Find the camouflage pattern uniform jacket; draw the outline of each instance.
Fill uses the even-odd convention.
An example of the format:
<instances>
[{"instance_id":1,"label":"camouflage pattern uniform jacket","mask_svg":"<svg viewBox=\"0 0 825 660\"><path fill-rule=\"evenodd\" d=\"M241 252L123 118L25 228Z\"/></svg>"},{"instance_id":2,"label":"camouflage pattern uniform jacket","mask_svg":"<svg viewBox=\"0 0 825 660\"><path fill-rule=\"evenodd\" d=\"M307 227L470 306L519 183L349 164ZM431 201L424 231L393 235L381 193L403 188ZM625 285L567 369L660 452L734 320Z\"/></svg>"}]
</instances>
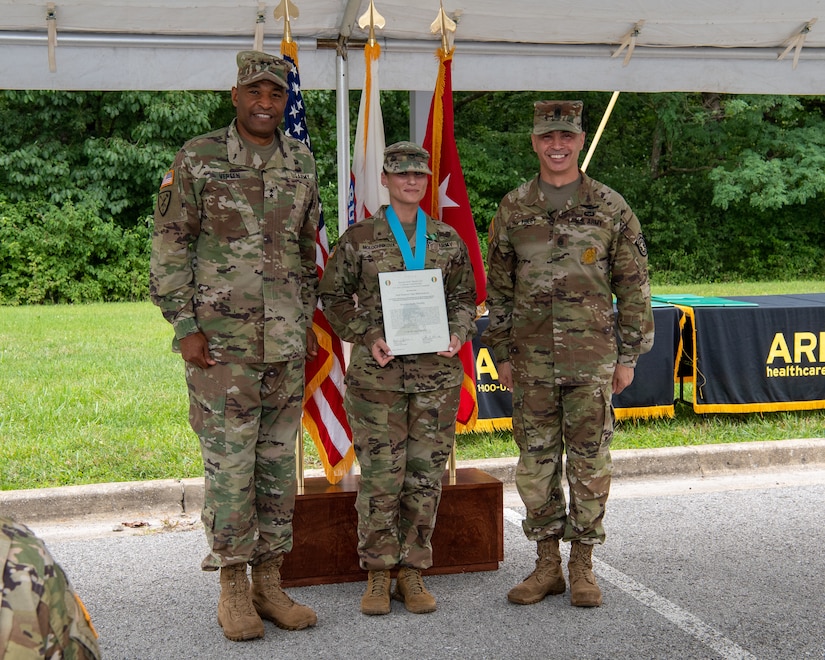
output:
<instances>
[{"instance_id":1,"label":"camouflage pattern uniform jacket","mask_svg":"<svg viewBox=\"0 0 825 660\"><path fill-rule=\"evenodd\" d=\"M647 266L647 251L637 218L620 194L581 173L581 182L574 197L559 211L549 210L537 176L504 197L489 230L488 304L491 318L483 337L498 362L512 361L514 376L526 385L576 385L600 381L609 383L617 363L634 368L638 357L652 348L654 331ZM614 312L612 294L616 295L618 316Z\"/></svg>"},{"instance_id":2,"label":"camouflage pattern uniform jacket","mask_svg":"<svg viewBox=\"0 0 825 660\"><path fill-rule=\"evenodd\" d=\"M207 337L211 356L220 362L272 363L305 358L306 328L310 327L317 298L316 235L319 216L318 188L314 160L307 146L277 130L278 148L268 162L244 147L233 122L229 127L192 139L183 146L163 180L157 202L151 264L150 289L153 301L160 307L165 318L174 325L176 341L201 329Z\"/></svg>"},{"instance_id":3,"label":"camouflage pattern uniform jacket","mask_svg":"<svg viewBox=\"0 0 825 660\"><path fill-rule=\"evenodd\" d=\"M325 315L340 338L353 344L351 357L345 380L347 385L363 389L377 389L410 393L431 391L461 385L463 370L460 360L431 354L397 356L382 368L373 358L370 349L373 343L384 335L378 276L379 272L404 270L403 258L385 216L385 205L375 215L350 227L340 239L327 264L319 289ZM465 244L449 225L428 217L426 226L427 248L424 269L442 268L450 334L458 337L461 342L471 339L475 332L475 285L472 267ZM353 302L353 294L357 295L358 305Z\"/></svg>"},{"instance_id":4,"label":"camouflage pattern uniform jacket","mask_svg":"<svg viewBox=\"0 0 825 660\"><path fill-rule=\"evenodd\" d=\"M54 560L42 541L23 525L0 516L0 565L2 569L0 608L0 658L59 658L67 660L83 659L98 660L100 656L96 633L92 627L87 613L61 568Z\"/></svg>"}]
</instances>

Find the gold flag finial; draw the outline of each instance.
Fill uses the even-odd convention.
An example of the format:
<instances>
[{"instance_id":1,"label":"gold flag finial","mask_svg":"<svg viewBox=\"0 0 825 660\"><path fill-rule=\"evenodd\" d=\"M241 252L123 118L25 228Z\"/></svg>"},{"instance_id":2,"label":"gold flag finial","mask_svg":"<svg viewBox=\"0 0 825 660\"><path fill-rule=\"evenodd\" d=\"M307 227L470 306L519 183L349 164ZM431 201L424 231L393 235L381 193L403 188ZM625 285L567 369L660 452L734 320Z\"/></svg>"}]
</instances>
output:
<instances>
[{"instance_id":1,"label":"gold flag finial","mask_svg":"<svg viewBox=\"0 0 825 660\"><path fill-rule=\"evenodd\" d=\"M292 42L290 18L299 18L299 11L296 5L290 0L281 0L280 4L274 9L274 17L276 21L280 19L284 19L284 28L283 41L288 44Z\"/></svg>"},{"instance_id":2,"label":"gold flag finial","mask_svg":"<svg viewBox=\"0 0 825 660\"><path fill-rule=\"evenodd\" d=\"M368 10L358 19L358 24L361 29L365 29L368 24L369 28L369 45L373 46L376 44L375 33L375 28L383 29L385 25L385 20L383 16L379 14L375 8L373 0L370 0Z\"/></svg>"},{"instance_id":3,"label":"gold flag finial","mask_svg":"<svg viewBox=\"0 0 825 660\"><path fill-rule=\"evenodd\" d=\"M443 6L443 2L440 1L440 8L436 18L431 25L431 33L436 34L441 34L442 48L446 53L451 48L452 36L456 29L456 22L449 17L444 10Z\"/></svg>"}]
</instances>

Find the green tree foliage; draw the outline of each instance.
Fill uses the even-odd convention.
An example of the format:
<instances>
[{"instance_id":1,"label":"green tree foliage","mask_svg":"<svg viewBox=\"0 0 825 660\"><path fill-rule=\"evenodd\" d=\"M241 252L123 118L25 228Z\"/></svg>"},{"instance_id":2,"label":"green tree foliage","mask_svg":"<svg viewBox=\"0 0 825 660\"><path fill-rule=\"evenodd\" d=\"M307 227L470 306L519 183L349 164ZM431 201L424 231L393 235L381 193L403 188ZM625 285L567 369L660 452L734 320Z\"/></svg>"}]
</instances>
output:
<instances>
[{"instance_id":1,"label":"green tree foliage","mask_svg":"<svg viewBox=\"0 0 825 660\"><path fill-rule=\"evenodd\" d=\"M161 176L170 165L179 147L189 138L229 122L234 113L229 95L209 92L92 92L4 91L0 97L0 205L0 303L15 304L133 300L144 299L148 296L148 261L151 233L148 222Z\"/></svg>"},{"instance_id":2,"label":"green tree foliage","mask_svg":"<svg viewBox=\"0 0 825 660\"><path fill-rule=\"evenodd\" d=\"M98 301L132 301L145 299L148 288L148 265L150 234L149 217L134 229L123 229L110 220L101 219L98 209L91 205L77 207L69 200L60 206L37 199L12 204L0 197L0 304L74 303Z\"/></svg>"},{"instance_id":3,"label":"green tree foliage","mask_svg":"<svg viewBox=\"0 0 825 660\"><path fill-rule=\"evenodd\" d=\"M621 94L586 172L621 192L640 218L648 240L653 280L662 283L823 277L825 264L825 98L672 93L652 94ZM191 137L228 124L235 115L228 92L98 92L0 91L0 196L3 200L2 258L0 276L2 300L16 302L144 297L141 285L91 287L88 272L106 280L100 268L104 252L112 269L121 268L114 260L144 259L148 248L146 217L151 214L159 180L182 144ZM533 102L545 98L580 98L585 102L588 148L611 96L606 92L455 92L454 97L456 139L482 249L486 246L486 230L504 194L537 173L538 164L530 142ZM338 186L336 97L333 90L308 90L304 95L330 241L337 240ZM127 257L94 243L86 267L59 271L58 246L44 232L58 232L61 212L74 232L90 231L96 217L104 235L114 240L116 230L146 242ZM387 144L409 138L409 93L384 91L381 96ZM44 277L26 279L27 268L39 273L47 262L57 270L58 289L46 284ZM354 139L361 91L350 91L349 132ZM130 281L140 282L147 264L141 262ZM18 250L19 235L26 235L27 256Z\"/></svg>"},{"instance_id":4,"label":"green tree foliage","mask_svg":"<svg viewBox=\"0 0 825 660\"><path fill-rule=\"evenodd\" d=\"M660 282L688 282L822 277L825 267L825 150L824 98L818 97L754 96L670 93L666 94L621 94L586 172L622 193L640 217L647 236L653 277ZM530 144L533 102L542 98L560 98L558 93L461 93L455 95L457 141L478 230L485 230L503 194L537 173L537 161ZM567 92L564 96L585 100L588 150L611 95L607 93Z\"/></svg>"},{"instance_id":5,"label":"green tree foliage","mask_svg":"<svg viewBox=\"0 0 825 660\"><path fill-rule=\"evenodd\" d=\"M69 202L98 209L103 219L113 219L121 227L133 227L152 210L153 198L162 175L185 140L211 129L217 120L224 118L232 105L228 95L209 92L96 92L0 91L0 189L11 203L40 198L58 206Z\"/></svg>"},{"instance_id":6,"label":"green tree foliage","mask_svg":"<svg viewBox=\"0 0 825 660\"><path fill-rule=\"evenodd\" d=\"M647 153L636 152L633 163L647 163L647 171L637 166L619 184L643 220L648 233L654 274L661 281L717 281L821 277L825 269L825 188L822 173L822 142L825 138L821 98L777 96L729 96L713 94L664 94L660 95L630 95L625 104L631 115L621 115L622 137L633 134L626 127L636 127L647 140ZM613 148L626 140L607 141ZM618 153L610 155L615 163ZM603 178L610 183L610 173Z\"/></svg>"}]
</instances>

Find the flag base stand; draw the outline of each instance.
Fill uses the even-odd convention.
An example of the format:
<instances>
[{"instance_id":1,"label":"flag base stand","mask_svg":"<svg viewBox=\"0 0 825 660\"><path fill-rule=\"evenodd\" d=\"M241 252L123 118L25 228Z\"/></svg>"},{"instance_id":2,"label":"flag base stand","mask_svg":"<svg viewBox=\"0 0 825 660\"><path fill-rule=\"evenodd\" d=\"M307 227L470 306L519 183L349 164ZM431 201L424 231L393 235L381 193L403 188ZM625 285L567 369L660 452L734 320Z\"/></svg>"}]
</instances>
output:
<instances>
[{"instance_id":1,"label":"flag base stand","mask_svg":"<svg viewBox=\"0 0 825 660\"><path fill-rule=\"evenodd\" d=\"M366 580L368 573L360 568L357 553L357 515L354 507L359 477L352 474L333 486L323 477L305 479L303 493L297 496L293 521L293 550L285 556L281 571L282 584L286 587L305 586ZM432 539L434 565L423 573L432 575L497 570L504 558L503 523L503 483L477 468L460 468L455 471L454 482L445 471L436 527Z\"/></svg>"}]
</instances>

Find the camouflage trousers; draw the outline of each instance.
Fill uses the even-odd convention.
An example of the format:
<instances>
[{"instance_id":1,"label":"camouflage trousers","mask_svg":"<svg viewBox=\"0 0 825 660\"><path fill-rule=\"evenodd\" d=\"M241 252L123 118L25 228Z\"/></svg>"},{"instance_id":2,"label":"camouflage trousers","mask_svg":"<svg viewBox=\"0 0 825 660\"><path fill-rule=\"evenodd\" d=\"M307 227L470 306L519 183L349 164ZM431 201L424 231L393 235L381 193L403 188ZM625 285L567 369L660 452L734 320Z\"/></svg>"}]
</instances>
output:
<instances>
[{"instance_id":1,"label":"camouflage trousers","mask_svg":"<svg viewBox=\"0 0 825 660\"><path fill-rule=\"evenodd\" d=\"M431 538L435 527L437 510L441 498L442 478L454 442L456 417L460 394L460 386L422 393L408 393L348 387L344 404L352 431L354 448L361 472L356 508L358 516L358 550L360 565L364 570L381 570L401 565L424 569L432 565Z\"/></svg>"},{"instance_id":2,"label":"camouflage trousers","mask_svg":"<svg viewBox=\"0 0 825 660\"><path fill-rule=\"evenodd\" d=\"M292 550L292 521L297 488L295 450L301 420L304 383L304 360L269 364L220 363L203 370L187 362L186 371L190 402L190 423L200 440L205 473L204 504L202 518L210 551L202 563L203 570L216 570L223 566L246 562L256 564Z\"/></svg>"},{"instance_id":3,"label":"camouflage trousers","mask_svg":"<svg viewBox=\"0 0 825 660\"><path fill-rule=\"evenodd\" d=\"M578 386L543 386L521 387L515 382L513 396L513 433L520 452L516 472L515 482L527 512L522 528L528 539L537 541L552 537L568 541L576 540L592 544L604 543L605 533L602 523L611 482L612 464L609 450L613 435L613 416L610 384L602 382ZM563 454L566 448L566 473L570 500L569 513L562 484Z\"/></svg>"},{"instance_id":4,"label":"camouflage trousers","mask_svg":"<svg viewBox=\"0 0 825 660\"><path fill-rule=\"evenodd\" d=\"M29 528L0 516L0 564L2 568L0 588L0 658L61 658L81 660L96 660L100 658L97 636L85 609L59 564L55 562L42 540L36 537Z\"/></svg>"}]
</instances>

